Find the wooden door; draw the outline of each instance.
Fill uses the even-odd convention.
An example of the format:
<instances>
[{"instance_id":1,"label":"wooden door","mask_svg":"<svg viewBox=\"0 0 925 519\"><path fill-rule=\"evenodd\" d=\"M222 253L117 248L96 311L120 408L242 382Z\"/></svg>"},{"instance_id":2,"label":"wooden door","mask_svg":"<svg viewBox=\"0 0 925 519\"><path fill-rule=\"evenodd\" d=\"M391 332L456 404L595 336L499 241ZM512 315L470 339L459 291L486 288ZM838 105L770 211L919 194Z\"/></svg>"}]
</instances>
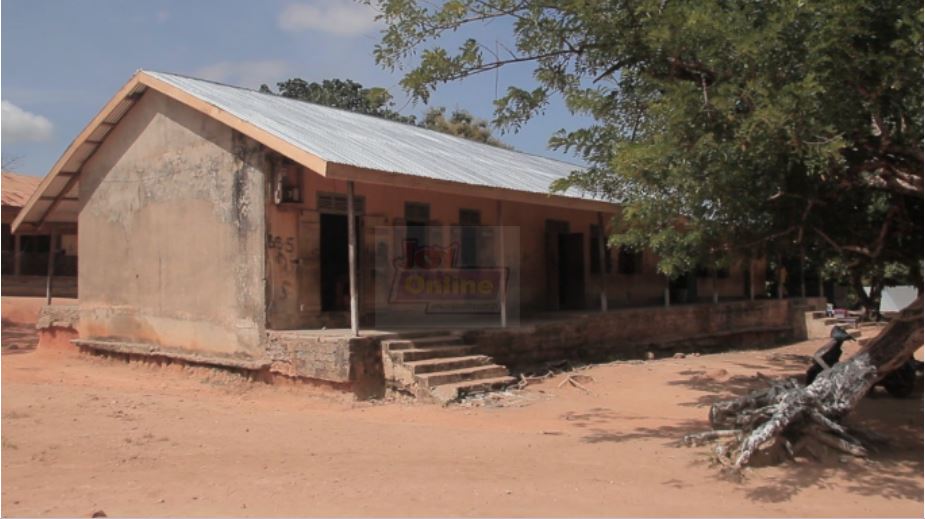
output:
<instances>
[{"instance_id":1,"label":"wooden door","mask_svg":"<svg viewBox=\"0 0 925 519\"><path fill-rule=\"evenodd\" d=\"M559 302L561 308L570 309L582 309L585 305L585 270L583 233L570 233L558 235L559 247Z\"/></svg>"}]
</instances>

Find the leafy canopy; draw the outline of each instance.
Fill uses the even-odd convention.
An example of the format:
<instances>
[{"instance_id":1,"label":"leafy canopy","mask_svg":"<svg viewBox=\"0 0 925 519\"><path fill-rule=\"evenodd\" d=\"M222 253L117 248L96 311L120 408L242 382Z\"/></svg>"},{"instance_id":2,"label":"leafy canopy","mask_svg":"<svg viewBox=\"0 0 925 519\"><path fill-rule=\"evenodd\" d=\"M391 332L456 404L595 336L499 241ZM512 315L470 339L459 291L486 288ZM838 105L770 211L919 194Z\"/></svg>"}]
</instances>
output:
<instances>
[{"instance_id":1,"label":"leafy canopy","mask_svg":"<svg viewBox=\"0 0 925 519\"><path fill-rule=\"evenodd\" d=\"M495 138L487 121L477 118L465 110L457 109L447 119L445 107L433 107L427 110L422 121L418 124L415 115L403 115L396 110L393 96L387 89L380 87L365 88L362 84L351 80L331 79L310 83L300 78L293 78L277 83L277 93L265 84L260 87L261 92L277 95L341 109L407 124L417 124L422 127L475 141L502 147L508 146Z\"/></svg>"},{"instance_id":2,"label":"leafy canopy","mask_svg":"<svg viewBox=\"0 0 925 519\"><path fill-rule=\"evenodd\" d=\"M309 83L300 78L293 78L277 83L278 95L286 97L346 110L353 112L405 123L414 123L414 116L404 116L394 110L394 104L393 97L387 89L379 87L366 88L361 84L351 80L331 79L326 79L319 83L315 82ZM264 93L275 93L265 84L260 86L260 91Z\"/></svg>"},{"instance_id":3,"label":"leafy canopy","mask_svg":"<svg viewBox=\"0 0 925 519\"><path fill-rule=\"evenodd\" d=\"M595 123L572 132L559 131L549 140L552 147L577 153L591 166L552 188L581 187L624 204L612 241L657 252L662 272L674 277L701 264L723 265L734 253L809 254L818 265L834 259L842 268L875 272L890 261L906 265L921 284L922 218L922 5L908 0L763 0L450 0L437 4L421 0L376 0L386 27L374 53L378 63L388 69L403 69L402 87L425 102L438 85L519 62L532 64L534 83L511 86L496 103L495 123L515 129L545 108L552 96L561 96L572 113L590 115ZM455 49L445 42L487 24L510 28L511 44L500 53L490 51L497 45L470 37Z\"/></svg>"}]
</instances>

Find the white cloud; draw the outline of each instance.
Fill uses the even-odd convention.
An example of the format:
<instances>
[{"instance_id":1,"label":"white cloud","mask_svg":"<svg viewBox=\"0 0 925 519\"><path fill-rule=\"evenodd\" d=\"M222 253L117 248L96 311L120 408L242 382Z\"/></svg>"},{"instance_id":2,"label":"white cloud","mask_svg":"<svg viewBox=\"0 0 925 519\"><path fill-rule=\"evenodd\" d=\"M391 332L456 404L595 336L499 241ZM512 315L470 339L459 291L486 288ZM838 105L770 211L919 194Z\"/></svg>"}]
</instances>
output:
<instances>
[{"instance_id":1,"label":"white cloud","mask_svg":"<svg viewBox=\"0 0 925 519\"><path fill-rule=\"evenodd\" d=\"M278 17L279 27L285 31L296 32L310 30L315 30L339 36L356 36L369 33L380 24L374 19L378 12L371 7L349 0L314 0L306 3L291 4L285 7Z\"/></svg>"},{"instance_id":2,"label":"white cloud","mask_svg":"<svg viewBox=\"0 0 925 519\"><path fill-rule=\"evenodd\" d=\"M200 68L194 73L197 77L246 87L255 88L264 83L274 86L276 82L283 80L290 69L290 65L285 60L254 60L250 61L224 61Z\"/></svg>"},{"instance_id":3,"label":"white cloud","mask_svg":"<svg viewBox=\"0 0 925 519\"><path fill-rule=\"evenodd\" d=\"M2 126L2 139L11 143L29 141L46 141L52 137L53 125L47 118L24 110L5 99L0 104L0 122Z\"/></svg>"}]
</instances>

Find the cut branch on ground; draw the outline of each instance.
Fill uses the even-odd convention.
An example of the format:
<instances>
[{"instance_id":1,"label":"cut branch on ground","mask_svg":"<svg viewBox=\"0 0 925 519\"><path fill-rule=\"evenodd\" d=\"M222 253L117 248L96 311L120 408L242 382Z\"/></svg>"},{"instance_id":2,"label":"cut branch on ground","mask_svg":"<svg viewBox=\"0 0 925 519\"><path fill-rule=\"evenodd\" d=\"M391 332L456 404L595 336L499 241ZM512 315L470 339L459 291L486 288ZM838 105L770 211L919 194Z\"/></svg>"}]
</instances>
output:
<instances>
[{"instance_id":1,"label":"cut branch on ground","mask_svg":"<svg viewBox=\"0 0 925 519\"><path fill-rule=\"evenodd\" d=\"M810 456L817 457L812 451L813 443L853 456L865 457L870 449L870 435L851 431L842 421L877 382L907 361L923 343L923 305L921 296L889 323L878 336L851 358L821 373L811 385L804 387L794 378L771 381L769 386L736 398L715 403L711 408L709 418L713 430L685 437L684 442L693 446L711 440L728 440L714 449L718 462L736 471L744 469L758 452L765 449L781 449L790 457L807 452Z\"/></svg>"}]
</instances>

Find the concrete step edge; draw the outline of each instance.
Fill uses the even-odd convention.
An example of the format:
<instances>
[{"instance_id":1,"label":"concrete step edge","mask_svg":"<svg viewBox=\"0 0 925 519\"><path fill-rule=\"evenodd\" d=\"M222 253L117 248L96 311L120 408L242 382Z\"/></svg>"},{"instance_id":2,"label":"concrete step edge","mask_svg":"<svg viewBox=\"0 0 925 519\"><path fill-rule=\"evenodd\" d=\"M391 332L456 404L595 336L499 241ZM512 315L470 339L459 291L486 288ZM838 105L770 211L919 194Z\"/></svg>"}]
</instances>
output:
<instances>
[{"instance_id":1,"label":"concrete step edge","mask_svg":"<svg viewBox=\"0 0 925 519\"><path fill-rule=\"evenodd\" d=\"M497 364L489 364L485 365L421 374L414 377L423 384L428 387L434 387L449 384L472 381L472 382L509 375L507 368Z\"/></svg>"},{"instance_id":2,"label":"concrete step edge","mask_svg":"<svg viewBox=\"0 0 925 519\"><path fill-rule=\"evenodd\" d=\"M510 376L503 376L494 378L448 384L437 386L431 390L431 394L439 401L443 403L448 403L468 395L481 393L501 389L516 383L517 378Z\"/></svg>"},{"instance_id":3,"label":"concrete step edge","mask_svg":"<svg viewBox=\"0 0 925 519\"><path fill-rule=\"evenodd\" d=\"M488 365L492 363L490 357L483 355L465 355L454 357L441 357L405 362L403 364L415 374L422 374L455 369Z\"/></svg>"}]
</instances>

